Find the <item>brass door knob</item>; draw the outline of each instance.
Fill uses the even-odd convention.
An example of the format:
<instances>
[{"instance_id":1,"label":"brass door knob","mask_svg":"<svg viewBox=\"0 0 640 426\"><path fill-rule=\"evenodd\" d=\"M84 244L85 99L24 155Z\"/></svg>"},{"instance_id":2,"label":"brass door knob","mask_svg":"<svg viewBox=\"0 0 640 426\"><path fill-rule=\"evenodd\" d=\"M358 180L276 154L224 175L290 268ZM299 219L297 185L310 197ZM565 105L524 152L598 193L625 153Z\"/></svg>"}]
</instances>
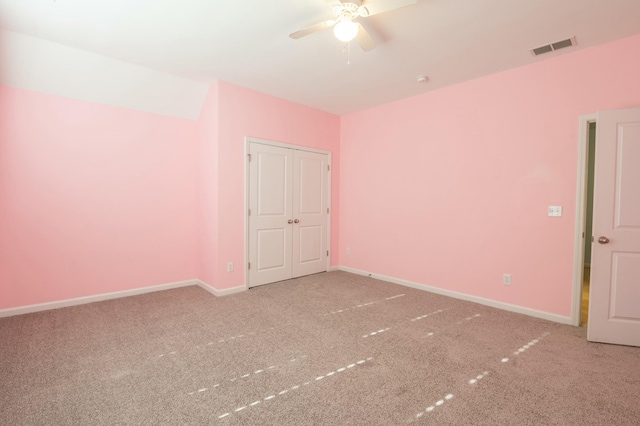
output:
<instances>
[{"instance_id":1,"label":"brass door knob","mask_svg":"<svg viewBox=\"0 0 640 426\"><path fill-rule=\"evenodd\" d=\"M598 243L602 244L606 244L610 242L610 241L607 237L603 236L602 236L597 239Z\"/></svg>"}]
</instances>

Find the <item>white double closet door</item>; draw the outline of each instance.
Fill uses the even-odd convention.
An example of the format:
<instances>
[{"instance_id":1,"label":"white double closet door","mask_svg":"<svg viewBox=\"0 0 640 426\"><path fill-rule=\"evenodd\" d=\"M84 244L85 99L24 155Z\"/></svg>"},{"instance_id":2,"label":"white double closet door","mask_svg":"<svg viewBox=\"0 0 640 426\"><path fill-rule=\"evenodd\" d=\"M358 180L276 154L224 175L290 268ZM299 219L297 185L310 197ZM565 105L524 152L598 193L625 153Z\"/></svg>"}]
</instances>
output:
<instances>
[{"instance_id":1,"label":"white double closet door","mask_svg":"<svg viewBox=\"0 0 640 426\"><path fill-rule=\"evenodd\" d=\"M248 286L252 287L320 272L328 271L329 173L328 154L307 151L279 146L249 142L249 188L248 245L249 249Z\"/></svg>"}]
</instances>

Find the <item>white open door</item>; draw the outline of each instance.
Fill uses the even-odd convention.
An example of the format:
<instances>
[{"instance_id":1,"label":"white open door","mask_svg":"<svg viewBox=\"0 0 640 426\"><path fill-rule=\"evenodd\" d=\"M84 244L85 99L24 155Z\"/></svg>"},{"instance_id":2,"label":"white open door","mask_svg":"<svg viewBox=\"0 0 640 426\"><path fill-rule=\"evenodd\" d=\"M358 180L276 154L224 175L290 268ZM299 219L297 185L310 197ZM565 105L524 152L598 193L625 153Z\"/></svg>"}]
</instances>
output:
<instances>
[{"instance_id":1,"label":"white open door","mask_svg":"<svg viewBox=\"0 0 640 426\"><path fill-rule=\"evenodd\" d=\"M325 271L328 267L329 187L329 173L328 154L307 151L255 142L250 142L249 147L249 182L248 251L249 255L248 286L251 287Z\"/></svg>"},{"instance_id":2,"label":"white open door","mask_svg":"<svg viewBox=\"0 0 640 426\"><path fill-rule=\"evenodd\" d=\"M598 112L596 142L593 228L588 336L589 341L640 346L640 108Z\"/></svg>"}]
</instances>

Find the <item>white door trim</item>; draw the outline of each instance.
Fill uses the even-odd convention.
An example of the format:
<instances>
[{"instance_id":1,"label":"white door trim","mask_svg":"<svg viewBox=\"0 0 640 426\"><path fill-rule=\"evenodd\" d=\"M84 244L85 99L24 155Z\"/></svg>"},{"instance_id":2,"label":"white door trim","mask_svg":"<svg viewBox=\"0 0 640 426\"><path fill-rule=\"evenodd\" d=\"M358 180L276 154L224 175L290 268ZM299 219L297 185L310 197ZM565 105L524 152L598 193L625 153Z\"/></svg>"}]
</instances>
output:
<instances>
[{"instance_id":1,"label":"white door trim","mask_svg":"<svg viewBox=\"0 0 640 426\"><path fill-rule=\"evenodd\" d=\"M328 158L327 162L330 168L330 172L328 175L328 196L327 204L330 213L327 218L327 247L330 251L327 260L326 271L330 270L331 257L333 254L330 249L331 245L331 213L332 215L331 194L332 172L333 172L331 151L269 140L246 136L244 146L244 175L245 179L244 190L244 263L244 289L249 290L249 272L248 268L249 256L249 219L248 215L249 203L249 184L250 180L249 175L250 171L248 157L250 143L255 143L304 151L325 154Z\"/></svg>"},{"instance_id":2,"label":"white door trim","mask_svg":"<svg viewBox=\"0 0 640 426\"><path fill-rule=\"evenodd\" d=\"M286 143L251 137L245 137L245 149L248 154L248 148L250 143L258 143L273 146L286 148L305 151L329 155L329 160L331 157L331 151L319 149L303 146Z\"/></svg>"},{"instance_id":3,"label":"white door trim","mask_svg":"<svg viewBox=\"0 0 640 426\"><path fill-rule=\"evenodd\" d=\"M576 213L574 243L574 262L573 285L573 294L571 324L578 327L580 324L583 278L584 248L588 239L590 244L590 236L585 235L583 239L583 232L585 232L586 220L587 178L588 167L587 169L589 138L589 124L597 121L597 113L579 116L578 149L577 178L576 193Z\"/></svg>"}]
</instances>

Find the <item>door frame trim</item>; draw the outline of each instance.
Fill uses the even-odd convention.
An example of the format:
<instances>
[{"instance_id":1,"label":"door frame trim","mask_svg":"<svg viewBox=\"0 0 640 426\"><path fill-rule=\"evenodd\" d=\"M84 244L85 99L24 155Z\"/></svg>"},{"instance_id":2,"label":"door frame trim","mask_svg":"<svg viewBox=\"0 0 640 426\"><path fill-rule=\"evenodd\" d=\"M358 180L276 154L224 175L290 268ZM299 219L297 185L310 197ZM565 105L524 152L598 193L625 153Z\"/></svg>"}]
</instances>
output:
<instances>
[{"instance_id":1,"label":"door frame trim","mask_svg":"<svg viewBox=\"0 0 640 426\"><path fill-rule=\"evenodd\" d=\"M249 197L249 193L250 173L248 157L250 144L254 143L310 152L327 155L327 163L330 168L328 175L327 190L327 206L330 210L327 219L327 250L329 250L329 256L327 256L326 271L330 270L332 252L331 248L331 216L333 212L331 203L332 197L331 187L332 183L332 155L331 151L315 148L258 138L249 136L245 136L244 141L244 198L244 262L243 266L244 276L244 289L249 290L249 272L248 268L249 254L249 222L248 211L250 202Z\"/></svg>"},{"instance_id":2,"label":"door frame trim","mask_svg":"<svg viewBox=\"0 0 640 426\"><path fill-rule=\"evenodd\" d=\"M584 262L584 249L588 236L581 237L585 231L586 223L587 176L588 170L588 164L589 128L590 124L597 121L597 113L581 115L579 119L578 146L577 180L576 189L576 209L574 243L574 262L571 324L575 326L580 326L583 277L584 270L583 266Z\"/></svg>"}]
</instances>

